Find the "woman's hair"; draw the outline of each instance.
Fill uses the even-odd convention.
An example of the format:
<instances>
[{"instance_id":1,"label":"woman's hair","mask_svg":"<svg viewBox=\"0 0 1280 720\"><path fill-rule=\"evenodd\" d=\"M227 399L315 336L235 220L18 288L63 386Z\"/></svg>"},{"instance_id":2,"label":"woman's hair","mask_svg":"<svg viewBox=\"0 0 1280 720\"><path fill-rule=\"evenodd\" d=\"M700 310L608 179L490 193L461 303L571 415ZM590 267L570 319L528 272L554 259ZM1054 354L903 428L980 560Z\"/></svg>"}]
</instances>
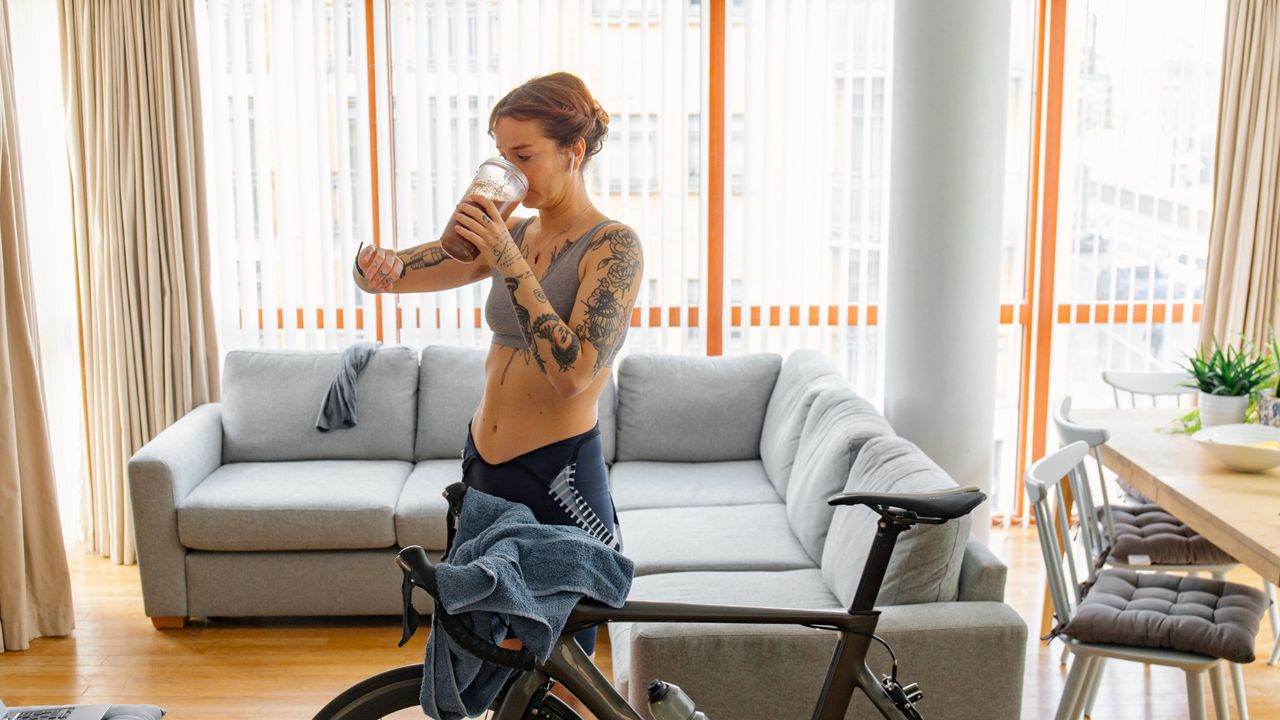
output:
<instances>
[{"instance_id":1,"label":"woman's hair","mask_svg":"<svg viewBox=\"0 0 1280 720\"><path fill-rule=\"evenodd\" d=\"M600 151L607 132L609 116L592 96L583 81L575 75L565 72L558 72L531 79L508 93L494 107L489 118L489 131L491 135L497 122L501 118L539 121L544 135L556 141L560 148L567 148L581 139L585 140L586 149L582 165Z\"/></svg>"}]
</instances>

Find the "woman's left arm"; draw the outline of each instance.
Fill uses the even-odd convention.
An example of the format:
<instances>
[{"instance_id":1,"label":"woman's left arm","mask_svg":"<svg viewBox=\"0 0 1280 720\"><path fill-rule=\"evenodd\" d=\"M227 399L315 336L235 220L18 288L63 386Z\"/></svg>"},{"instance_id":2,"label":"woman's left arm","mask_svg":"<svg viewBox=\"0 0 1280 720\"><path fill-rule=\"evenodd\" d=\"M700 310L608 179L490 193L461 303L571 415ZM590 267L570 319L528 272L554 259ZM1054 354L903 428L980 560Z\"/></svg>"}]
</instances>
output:
<instances>
[{"instance_id":1,"label":"woman's left arm","mask_svg":"<svg viewBox=\"0 0 1280 720\"><path fill-rule=\"evenodd\" d=\"M550 304L527 262L501 223L483 223L479 209L469 207L459 217L459 233L489 253L491 264L504 278L522 334L538 366L563 398L573 397L588 387L605 364L611 360L629 323L643 273L643 254L638 238L632 229L623 225L612 226L591 240L582 260L586 268L571 317L562 319ZM474 198L491 218L498 217L496 209L488 199Z\"/></svg>"}]
</instances>

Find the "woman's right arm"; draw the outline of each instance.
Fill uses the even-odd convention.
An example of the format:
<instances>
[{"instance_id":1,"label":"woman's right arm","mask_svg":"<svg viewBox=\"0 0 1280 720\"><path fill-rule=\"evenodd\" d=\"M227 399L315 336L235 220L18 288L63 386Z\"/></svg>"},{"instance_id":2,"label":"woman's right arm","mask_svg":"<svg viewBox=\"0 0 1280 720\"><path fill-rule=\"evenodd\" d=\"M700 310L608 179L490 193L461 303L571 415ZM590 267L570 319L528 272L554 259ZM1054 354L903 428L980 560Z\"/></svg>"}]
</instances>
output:
<instances>
[{"instance_id":1,"label":"woman's right arm","mask_svg":"<svg viewBox=\"0 0 1280 720\"><path fill-rule=\"evenodd\" d=\"M482 257L471 263L461 263L451 258L441 250L439 240L399 251L370 245L363 248L357 257L353 275L356 285L366 292L374 293L385 292L398 293L439 291L458 287L480 280L489 275L489 267Z\"/></svg>"}]
</instances>

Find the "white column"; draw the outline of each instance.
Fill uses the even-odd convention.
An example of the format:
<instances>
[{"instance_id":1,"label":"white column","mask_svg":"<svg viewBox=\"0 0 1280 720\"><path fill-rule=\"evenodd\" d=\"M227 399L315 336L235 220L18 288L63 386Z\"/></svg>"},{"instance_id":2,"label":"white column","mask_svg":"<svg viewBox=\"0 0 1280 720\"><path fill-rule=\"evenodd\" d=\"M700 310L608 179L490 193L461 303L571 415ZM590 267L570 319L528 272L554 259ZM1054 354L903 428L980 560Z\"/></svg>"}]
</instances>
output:
<instances>
[{"instance_id":1,"label":"white column","mask_svg":"<svg viewBox=\"0 0 1280 720\"><path fill-rule=\"evenodd\" d=\"M885 415L896 431L917 445L958 482L991 489L1005 133L1007 107L1010 0L899 0L895 3L887 297L883 310L886 350ZM989 502L973 514L973 534L985 539L990 527Z\"/></svg>"}]
</instances>

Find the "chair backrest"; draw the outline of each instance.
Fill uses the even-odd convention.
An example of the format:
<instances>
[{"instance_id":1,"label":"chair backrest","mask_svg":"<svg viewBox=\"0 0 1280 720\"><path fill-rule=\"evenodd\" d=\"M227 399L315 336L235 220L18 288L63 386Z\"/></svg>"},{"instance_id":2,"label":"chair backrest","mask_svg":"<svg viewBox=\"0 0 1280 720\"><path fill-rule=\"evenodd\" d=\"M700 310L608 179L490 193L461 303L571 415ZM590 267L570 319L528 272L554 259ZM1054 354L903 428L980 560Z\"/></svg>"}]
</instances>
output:
<instances>
[{"instance_id":1,"label":"chair backrest","mask_svg":"<svg viewBox=\"0 0 1280 720\"><path fill-rule=\"evenodd\" d=\"M1172 397L1176 406L1181 406L1182 397L1194 394L1195 388L1187 384L1192 377L1184 371L1160 372L1136 372L1105 370L1101 373L1104 380L1112 389L1116 407L1138 407L1138 396L1145 396L1150 399L1151 407L1157 406L1160 397ZM1122 402L1122 392L1127 394L1128 405Z\"/></svg>"},{"instance_id":2,"label":"chair backrest","mask_svg":"<svg viewBox=\"0 0 1280 720\"><path fill-rule=\"evenodd\" d=\"M1082 491L1087 497L1080 499L1088 501L1090 514L1086 516L1081 510L1080 522L1087 532L1092 532L1098 551L1104 555L1114 546L1115 539L1114 520L1106 478L1098 449L1109 440L1109 431L1104 428L1089 427L1072 422L1070 418L1072 399L1067 395L1053 409L1053 420L1063 447L1079 440L1086 443L1095 463L1100 493L1095 498L1087 474L1082 477Z\"/></svg>"},{"instance_id":3,"label":"chair backrest","mask_svg":"<svg viewBox=\"0 0 1280 720\"><path fill-rule=\"evenodd\" d=\"M1084 462L1089 450L1088 445L1081 441L1072 443L1033 463L1025 474L1025 485L1033 509L1055 615L1060 624L1069 623L1083 595L1079 567L1084 567L1087 581L1092 581L1096 576L1095 564L1090 560L1094 554L1089 533L1082 532L1079 536L1084 546L1082 554L1077 554L1071 533L1063 485L1064 478L1074 491L1080 485L1078 479L1085 471ZM1055 524L1060 531L1055 533Z\"/></svg>"}]
</instances>

